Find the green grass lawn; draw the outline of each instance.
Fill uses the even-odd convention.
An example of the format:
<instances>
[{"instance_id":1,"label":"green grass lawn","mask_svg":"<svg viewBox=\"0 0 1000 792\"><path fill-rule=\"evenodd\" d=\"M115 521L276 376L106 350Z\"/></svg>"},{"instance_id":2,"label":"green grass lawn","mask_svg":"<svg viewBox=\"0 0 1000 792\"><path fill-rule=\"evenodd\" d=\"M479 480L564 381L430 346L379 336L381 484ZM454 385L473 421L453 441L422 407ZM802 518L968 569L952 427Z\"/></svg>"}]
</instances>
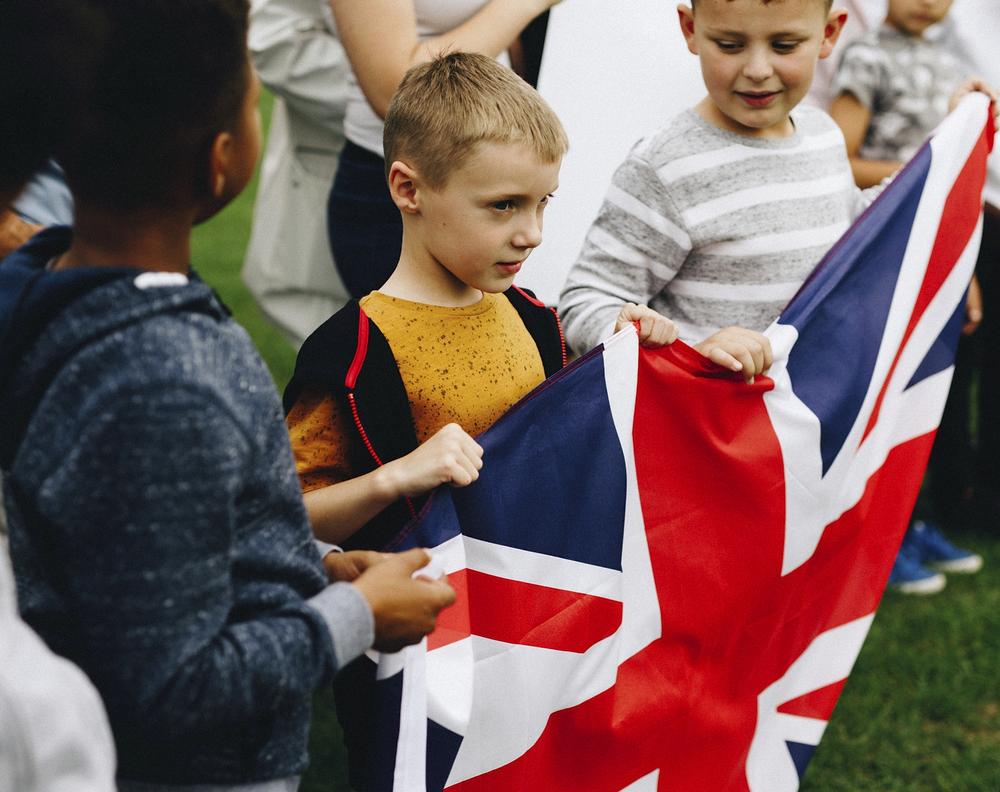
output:
<instances>
[{"instance_id":1,"label":"green grass lawn","mask_svg":"<svg viewBox=\"0 0 1000 792\"><path fill-rule=\"evenodd\" d=\"M947 588L935 597L915 598L888 592L885 599L802 787L811 792L873 790L907 792L922 790L997 792L1000 788L1000 540L967 533L953 539L984 554L985 568L974 576L950 575Z\"/></svg>"},{"instance_id":2,"label":"green grass lawn","mask_svg":"<svg viewBox=\"0 0 1000 792\"><path fill-rule=\"evenodd\" d=\"M952 538L984 555L986 568L976 576L951 576L943 593L924 599L888 593L802 787L807 792L924 792L1000 792L1000 528L990 536L969 533ZM216 288L258 345L280 389L289 377L295 355L278 333L265 322L238 276L249 232L255 181L246 192L222 213L196 231L193 252L195 267ZM338 730L329 692L317 696L311 747L313 764L304 780L302 792L329 792L347 790ZM267 119L271 102L266 96L262 108Z\"/></svg>"}]
</instances>

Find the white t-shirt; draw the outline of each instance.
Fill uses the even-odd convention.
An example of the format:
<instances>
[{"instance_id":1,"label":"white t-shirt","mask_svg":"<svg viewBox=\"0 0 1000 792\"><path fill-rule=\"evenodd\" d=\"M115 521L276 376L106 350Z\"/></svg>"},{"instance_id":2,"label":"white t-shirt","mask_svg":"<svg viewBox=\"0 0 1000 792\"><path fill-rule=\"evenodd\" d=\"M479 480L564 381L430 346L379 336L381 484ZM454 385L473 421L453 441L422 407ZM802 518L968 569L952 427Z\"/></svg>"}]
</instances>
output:
<instances>
[{"instance_id":1,"label":"white t-shirt","mask_svg":"<svg viewBox=\"0 0 1000 792\"><path fill-rule=\"evenodd\" d=\"M0 714L0 788L31 792L112 792L115 788L115 752L110 727L99 695L83 672L68 661L52 653L18 615L14 582L7 552L6 537L0 531Z\"/></svg>"},{"instance_id":2,"label":"white t-shirt","mask_svg":"<svg viewBox=\"0 0 1000 792\"><path fill-rule=\"evenodd\" d=\"M345 135L348 140L369 151L383 157L383 120L376 114L367 101L353 72L348 76L348 92L345 122ZM424 40L441 34L460 26L482 8L489 0L413 0L416 17L418 39ZM505 52L499 60L506 65L510 64Z\"/></svg>"}]
</instances>

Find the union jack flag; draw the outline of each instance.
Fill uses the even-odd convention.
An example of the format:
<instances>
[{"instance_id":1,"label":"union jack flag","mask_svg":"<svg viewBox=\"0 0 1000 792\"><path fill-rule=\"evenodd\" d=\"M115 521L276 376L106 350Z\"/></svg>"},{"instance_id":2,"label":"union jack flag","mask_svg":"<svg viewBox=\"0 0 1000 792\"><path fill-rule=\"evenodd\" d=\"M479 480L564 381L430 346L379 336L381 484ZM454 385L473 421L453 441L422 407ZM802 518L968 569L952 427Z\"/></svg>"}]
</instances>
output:
<instances>
[{"instance_id":1,"label":"union jack flag","mask_svg":"<svg viewBox=\"0 0 1000 792\"><path fill-rule=\"evenodd\" d=\"M796 789L868 632L915 499L945 401L980 233L981 193L994 124L981 95L968 98L837 244L768 332L776 355L770 375L749 386L679 342L659 350L641 350L629 328L548 380L481 437L486 463L479 481L468 489L439 491L402 545L431 547L459 595L425 644L378 659L378 711L381 727L370 768L373 790L746 790L773 792Z\"/></svg>"}]
</instances>

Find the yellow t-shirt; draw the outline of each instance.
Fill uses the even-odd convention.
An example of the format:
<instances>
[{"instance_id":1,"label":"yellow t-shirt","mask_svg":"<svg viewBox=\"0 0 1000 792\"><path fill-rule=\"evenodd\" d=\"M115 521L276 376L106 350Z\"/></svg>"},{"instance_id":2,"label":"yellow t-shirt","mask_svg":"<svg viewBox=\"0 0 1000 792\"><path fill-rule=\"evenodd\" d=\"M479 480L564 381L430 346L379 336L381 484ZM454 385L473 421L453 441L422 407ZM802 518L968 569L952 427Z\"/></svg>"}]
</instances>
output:
<instances>
[{"instance_id":1,"label":"yellow t-shirt","mask_svg":"<svg viewBox=\"0 0 1000 792\"><path fill-rule=\"evenodd\" d=\"M359 301L362 308L387 339L406 390L418 441L423 442L448 423L455 422L474 437L494 423L504 412L545 379L544 368L535 343L513 306L503 295L485 294L479 303L459 308L443 307L399 299L375 291ZM357 472L350 469L347 452L348 438L355 431L331 394L304 390L289 413L287 423L303 491L308 491L353 477Z\"/></svg>"}]
</instances>

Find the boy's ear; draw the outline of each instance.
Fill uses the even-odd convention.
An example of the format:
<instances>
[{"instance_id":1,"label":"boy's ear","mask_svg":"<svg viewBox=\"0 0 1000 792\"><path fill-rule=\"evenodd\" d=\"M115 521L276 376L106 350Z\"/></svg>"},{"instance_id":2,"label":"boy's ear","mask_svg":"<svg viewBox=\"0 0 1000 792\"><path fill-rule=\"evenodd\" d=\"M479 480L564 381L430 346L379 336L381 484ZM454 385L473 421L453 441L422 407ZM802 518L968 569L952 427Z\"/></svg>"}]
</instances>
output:
<instances>
[{"instance_id":1,"label":"boy's ear","mask_svg":"<svg viewBox=\"0 0 1000 792\"><path fill-rule=\"evenodd\" d=\"M227 184L226 180L233 148L233 135L226 130L214 136L210 150L209 161L209 193L213 199L220 200L225 197Z\"/></svg>"},{"instance_id":2,"label":"boy's ear","mask_svg":"<svg viewBox=\"0 0 1000 792\"><path fill-rule=\"evenodd\" d=\"M199 204L195 222L199 223L214 215L242 191L248 178L245 168L238 167L240 155L238 141L232 132L224 131L215 135L210 145L204 171L197 175L199 182L196 186L196 198Z\"/></svg>"},{"instance_id":3,"label":"boy's ear","mask_svg":"<svg viewBox=\"0 0 1000 792\"><path fill-rule=\"evenodd\" d=\"M684 37L690 52L697 55L698 53L697 43L695 39L695 24L693 7L680 3L677 7L678 18L682 34Z\"/></svg>"},{"instance_id":4,"label":"boy's ear","mask_svg":"<svg viewBox=\"0 0 1000 792\"><path fill-rule=\"evenodd\" d=\"M419 194L419 177L414 168L402 161L396 160L391 165L388 176L388 185L391 198L401 212L409 214L418 214L420 209Z\"/></svg>"},{"instance_id":5,"label":"boy's ear","mask_svg":"<svg viewBox=\"0 0 1000 792\"><path fill-rule=\"evenodd\" d=\"M819 54L819 58L826 58L831 54L848 17L848 12L843 9L833 9L828 16L824 29L824 37Z\"/></svg>"}]
</instances>

